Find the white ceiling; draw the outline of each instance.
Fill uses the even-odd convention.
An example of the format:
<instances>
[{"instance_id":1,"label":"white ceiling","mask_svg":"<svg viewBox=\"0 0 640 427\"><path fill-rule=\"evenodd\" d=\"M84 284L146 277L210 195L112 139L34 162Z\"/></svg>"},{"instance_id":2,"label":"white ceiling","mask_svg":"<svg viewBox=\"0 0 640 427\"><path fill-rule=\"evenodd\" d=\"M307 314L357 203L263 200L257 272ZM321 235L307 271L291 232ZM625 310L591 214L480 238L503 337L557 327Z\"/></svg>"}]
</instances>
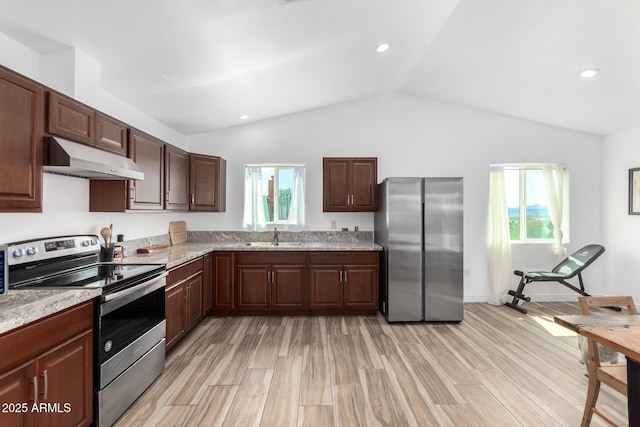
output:
<instances>
[{"instance_id":1,"label":"white ceiling","mask_svg":"<svg viewBox=\"0 0 640 427\"><path fill-rule=\"evenodd\" d=\"M251 115L249 122L391 92L400 92L605 136L640 127L640 6L639 0L291 0L282 5L281 0L0 0L0 31L39 52L46 53L69 47L77 48L102 64L102 88L186 135L243 124L238 117L244 113ZM587 67L601 68L601 75L588 81L578 78L576 72ZM384 40L392 43L391 51L377 55L372 48Z\"/></svg>"}]
</instances>

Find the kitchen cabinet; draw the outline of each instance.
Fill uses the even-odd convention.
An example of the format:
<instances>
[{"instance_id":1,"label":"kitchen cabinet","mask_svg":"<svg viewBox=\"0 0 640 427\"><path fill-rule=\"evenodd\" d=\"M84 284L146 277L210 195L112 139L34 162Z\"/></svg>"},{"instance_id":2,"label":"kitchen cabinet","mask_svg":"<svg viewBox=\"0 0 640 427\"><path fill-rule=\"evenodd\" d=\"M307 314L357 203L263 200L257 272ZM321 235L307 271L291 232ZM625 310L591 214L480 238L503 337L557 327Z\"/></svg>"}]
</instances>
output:
<instances>
[{"instance_id":1,"label":"kitchen cabinet","mask_svg":"<svg viewBox=\"0 0 640 427\"><path fill-rule=\"evenodd\" d=\"M203 317L204 313L203 306L203 256L194 260L169 270L165 294L166 336L166 345L167 351L171 350L187 333L191 331Z\"/></svg>"},{"instance_id":2,"label":"kitchen cabinet","mask_svg":"<svg viewBox=\"0 0 640 427\"><path fill-rule=\"evenodd\" d=\"M5 68L0 66L0 212L42 212L42 185L43 141L45 99L43 86Z\"/></svg>"},{"instance_id":3,"label":"kitchen cabinet","mask_svg":"<svg viewBox=\"0 0 640 427\"><path fill-rule=\"evenodd\" d=\"M378 306L378 252L312 252L309 256L309 287L310 297L309 308L314 309L353 309L376 310Z\"/></svg>"},{"instance_id":4,"label":"kitchen cabinet","mask_svg":"<svg viewBox=\"0 0 640 427\"><path fill-rule=\"evenodd\" d=\"M164 148L164 172L165 176L164 187L165 194L164 207L165 210L188 210L189 206L189 153L165 143Z\"/></svg>"},{"instance_id":5,"label":"kitchen cabinet","mask_svg":"<svg viewBox=\"0 0 640 427\"><path fill-rule=\"evenodd\" d=\"M163 157L164 143L157 139L136 129L130 129L129 134L129 156L140 168L144 174L144 181L128 180L128 186L129 194L128 209L133 210L159 210L163 209L164 203L164 176Z\"/></svg>"},{"instance_id":6,"label":"kitchen cabinet","mask_svg":"<svg viewBox=\"0 0 640 427\"><path fill-rule=\"evenodd\" d=\"M236 257L236 309L240 310L285 309L304 309L307 305L306 253L300 252L264 252L237 252Z\"/></svg>"},{"instance_id":7,"label":"kitchen cabinet","mask_svg":"<svg viewBox=\"0 0 640 427\"><path fill-rule=\"evenodd\" d=\"M26 403L27 412L0 412L0 425L6 426L53 425L86 426L91 425L93 418L93 302L91 301L73 307L0 336L0 348L9 348L13 351L3 353L3 358L0 362L0 403ZM31 411L34 405L45 404L56 411Z\"/></svg>"},{"instance_id":8,"label":"kitchen cabinet","mask_svg":"<svg viewBox=\"0 0 640 427\"><path fill-rule=\"evenodd\" d=\"M76 142L91 145L95 145L94 135L95 127L95 118L93 109L73 99L52 91L47 92L47 132Z\"/></svg>"},{"instance_id":9,"label":"kitchen cabinet","mask_svg":"<svg viewBox=\"0 0 640 427\"><path fill-rule=\"evenodd\" d=\"M189 182L190 190L190 201L189 208L191 211L224 212L226 209L226 160L219 157L209 156L197 154L190 154L190 172Z\"/></svg>"},{"instance_id":10,"label":"kitchen cabinet","mask_svg":"<svg viewBox=\"0 0 640 427\"><path fill-rule=\"evenodd\" d=\"M217 252L213 254L213 275L212 310L215 315L222 310L234 309L234 275L235 271L234 252Z\"/></svg>"},{"instance_id":11,"label":"kitchen cabinet","mask_svg":"<svg viewBox=\"0 0 640 427\"><path fill-rule=\"evenodd\" d=\"M73 99L50 90L47 94L47 132L52 135L59 136L72 141L92 146L121 155L126 156L128 147L127 132L128 127L125 123L98 111Z\"/></svg>"},{"instance_id":12,"label":"kitchen cabinet","mask_svg":"<svg viewBox=\"0 0 640 427\"><path fill-rule=\"evenodd\" d=\"M370 212L375 211L375 195L377 180L377 158L334 158L323 158L323 212Z\"/></svg>"},{"instance_id":13,"label":"kitchen cabinet","mask_svg":"<svg viewBox=\"0 0 640 427\"><path fill-rule=\"evenodd\" d=\"M128 128L127 124L100 112L96 111L94 116L95 126L95 134L94 145L98 148L115 153L126 157L128 153L128 137L127 132Z\"/></svg>"}]
</instances>

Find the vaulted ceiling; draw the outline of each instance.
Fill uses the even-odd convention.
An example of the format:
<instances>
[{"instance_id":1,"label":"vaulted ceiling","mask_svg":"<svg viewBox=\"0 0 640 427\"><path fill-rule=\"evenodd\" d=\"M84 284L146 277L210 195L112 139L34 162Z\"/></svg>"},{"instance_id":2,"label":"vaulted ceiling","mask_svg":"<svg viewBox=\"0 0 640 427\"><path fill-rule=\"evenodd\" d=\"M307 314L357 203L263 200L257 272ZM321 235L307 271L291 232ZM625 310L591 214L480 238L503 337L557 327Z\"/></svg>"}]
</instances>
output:
<instances>
[{"instance_id":1,"label":"vaulted ceiling","mask_svg":"<svg viewBox=\"0 0 640 427\"><path fill-rule=\"evenodd\" d=\"M47 0L0 0L0 31L41 54L75 47L102 64L102 88L185 135L208 131L392 92L399 92L604 136L640 127L640 3L636 0L186 0ZM576 72L593 67L602 70L599 76L583 80ZM375 45L390 41L391 49L382 55L374 52ZM241 113L251 116L247 121L238 120Z\"/></svg>"}]
</instances>

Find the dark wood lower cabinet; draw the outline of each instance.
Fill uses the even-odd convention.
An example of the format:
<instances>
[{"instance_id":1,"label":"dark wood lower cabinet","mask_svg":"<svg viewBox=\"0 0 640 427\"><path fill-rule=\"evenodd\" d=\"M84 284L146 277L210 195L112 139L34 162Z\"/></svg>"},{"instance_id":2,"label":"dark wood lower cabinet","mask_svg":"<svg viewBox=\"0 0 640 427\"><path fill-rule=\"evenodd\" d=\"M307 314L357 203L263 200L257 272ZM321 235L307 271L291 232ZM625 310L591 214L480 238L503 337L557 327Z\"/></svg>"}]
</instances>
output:
<instances>
[{"instance_id":1,"label":"dark wood lower cabinet","mask_svg":"<svg viewBox=\"0 0 640 427\"><path fill-rule=\"evenodd\" d=\"M171 350L178 342L200 322L204 315L203 295L204 289L203 271L205 257L201 257L169 270L165 294L166 336L166 347L167 351Z\"/></svg>"},{"instance_id":2,"label":"dark wood lower cabinet","mask_svg":"<svg viewBox=\"0 0 640 427\"><path fill-rule=\"evenodd\" d=\"M215 253L213 266L214 286L212 315L299 315L322 314L376 314L378 306L378 252L315 252L263 251L241 251L236 253L229 252Z\"/></svg>"},{"instance_id":3,"label":"dark wood lower cabinet","mask_svg":"<svg viewBox=\"0 0 640 427\"><path fill-rule=\"evenodd\" d=\"M3 359L0 363L0 401L4 404L22 404L18 409L0 411L0 426L90 426L93 419L93 302L89 301L0 336L0 348L12 350L3 353ZM36 409L46 406L47 410L34 410L34 404Z\"/></svg>"}]
</instances>

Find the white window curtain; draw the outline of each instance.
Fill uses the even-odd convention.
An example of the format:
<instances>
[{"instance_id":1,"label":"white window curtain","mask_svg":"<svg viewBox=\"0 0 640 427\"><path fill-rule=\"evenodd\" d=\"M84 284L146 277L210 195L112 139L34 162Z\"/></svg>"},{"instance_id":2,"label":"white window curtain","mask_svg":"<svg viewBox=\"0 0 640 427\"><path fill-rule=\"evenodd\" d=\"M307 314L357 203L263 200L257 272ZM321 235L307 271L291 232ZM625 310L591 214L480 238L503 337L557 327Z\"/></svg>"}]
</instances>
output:
<instances>
[{"instance_id":1,"label":"white window curtain","mask_svg":"<svg viewBox=\"0 0 640 427\"><path fill-rule=\"evenodd\" d=\"M555 242L553 248L553 252L561 259L566 258L567 252L563 244L563 232L562 228L563 218L563 207L564 183L566 175L566 170L562 165L554 164L543 164L543 172L547 194L549 214L551 222L554 228L554 234Z\"/></svg>"},{"instance_id":2,"label":"white window curtain","mask_svg":"<svg viewBox=\"0 0 640 427\"><path fill-rule=\"evenodd\" d=\"M489 202L488 217L488 272L491 291L490 304L503 304L507 299L507 294L511 284L512 274L511 248L508 211L506 200L506 192L504 168L500 166L492 166L490 172Z\"/></svg>"},{"instance_id":3,"label":"white window curtain","mask_svg":"<svg viewBox=\"0 0 640 427\"><path fill-rule=\"evenodd\" d=\"M260 230L264 230L266 227L265 210L262 177L262 168L259 166L246 166L245 185L245 192L244 215L243 223L245 229L255 231Z\"/></svg>"},{"instance_id":4,"label":"white window curtain","mask_svg":"<svg viewBox=\"0 0 640 427\"><path fill-rule=\"evenodd\" d=\"M288 230L304 230L306 227L305 204L305 166L297 166L293 168L293 179L292 192L289 215L287 223L288 225Z\"/></svg>"}]
</instances>

